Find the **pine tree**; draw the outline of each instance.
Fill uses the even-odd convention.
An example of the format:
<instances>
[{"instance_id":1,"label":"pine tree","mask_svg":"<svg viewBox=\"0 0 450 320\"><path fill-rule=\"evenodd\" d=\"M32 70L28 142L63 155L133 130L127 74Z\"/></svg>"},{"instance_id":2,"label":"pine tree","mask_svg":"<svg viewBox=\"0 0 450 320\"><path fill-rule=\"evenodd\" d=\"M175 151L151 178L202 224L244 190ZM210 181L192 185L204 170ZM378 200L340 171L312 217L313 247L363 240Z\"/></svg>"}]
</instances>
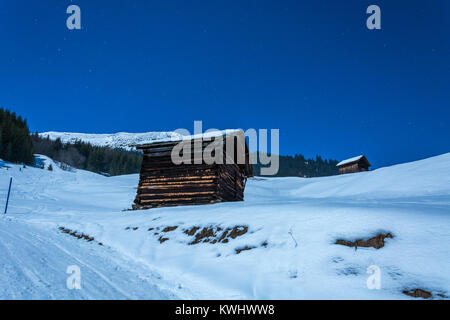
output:
<instances>
[{"instance_id":1,"label":"pine tree","mask_svg":"<svg viewBox=\"0 0 450 320\"><path fill-rule=\"evenodd\" d=\"M32 141L26 121L20 116L18 116L13 112L0 108L0 158L4 159L4 160L16 163L23 163L33 165L34 163L34 153Z\"/></svg>"}]
</instances>

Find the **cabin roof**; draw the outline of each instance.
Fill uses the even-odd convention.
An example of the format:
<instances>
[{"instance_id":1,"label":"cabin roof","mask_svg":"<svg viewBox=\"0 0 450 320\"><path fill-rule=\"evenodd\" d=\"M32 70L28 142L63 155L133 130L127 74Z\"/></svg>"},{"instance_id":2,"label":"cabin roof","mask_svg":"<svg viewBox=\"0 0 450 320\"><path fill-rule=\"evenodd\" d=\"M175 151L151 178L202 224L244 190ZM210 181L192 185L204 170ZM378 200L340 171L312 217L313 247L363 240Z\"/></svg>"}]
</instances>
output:
<instances>
[{"instance_id":1,"label":"cabin roof","mask_svg":"<svg viewBox=\"0 0 450 320\"><path fill-rule=\"evenodd\" d=\"M140 149L153 146L153 145L173 143L177 143L181 141L185 141L203 139L210 139L222 136L236 135L240 135L240 134L244 135L243 129L227 129L225 130L211 130L210 132L206 132L201 134L189 135L185 135L175 134L165 138L154 140L150 142L130 145L130 146L135 148Z\"/></svg>"},{"instance_id":2,"label":"cabin roof","mask_svg":"<svg viewBox=\"0 0 450 320\"><path fill-rule=\"evenodd\" d=\"M358 156L343 160L336 165L338 167L350 164L361 161L361 160L365 160L365 163L366 161L369 167L370 165L370 164L364 155L360 155Z\"/></svg>"}]
</instances>

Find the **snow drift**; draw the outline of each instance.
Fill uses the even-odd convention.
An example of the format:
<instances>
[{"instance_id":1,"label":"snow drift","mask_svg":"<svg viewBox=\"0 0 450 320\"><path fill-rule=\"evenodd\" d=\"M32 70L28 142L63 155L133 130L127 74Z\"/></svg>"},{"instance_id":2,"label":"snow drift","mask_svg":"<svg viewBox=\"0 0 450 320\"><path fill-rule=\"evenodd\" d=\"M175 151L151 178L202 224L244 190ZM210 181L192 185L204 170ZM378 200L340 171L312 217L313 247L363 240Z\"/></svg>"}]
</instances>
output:
<instances>
[{"instance_id":1,"label":"snow drift","mask_svg":"<svg viewBox=\"0 0 450 320\"><path fill-rule=\"evenodd\" d=\"M248 180L244 202L184 207L163 208L140 211L123 211L131 207L139 175L105 177L81 170L65 171L53 165L54 171L19 166L5 163L0 167L0 198L4 200L10 175L14 180L9 212L0 222L0 240L23 249L0 257L0 298L187 298L202 299L415 299L402 292L420 288L431 293L434 300L450 297L450 206L450 153L436 157L362 173L320 178L256 178ZM64 288L66 263L77 263L85 274L83 289L75 295ZM391 233L394 237L386 239L383 248L352 248L336 244L337 239L355 240L373 237L380 233ZM365 285L374 265L381 270L381 289L371 290ZM96 241L88 241L60 231L60 227L87 235ZM49 250L41 243L47 236L60 250ZM41 244L27 249L23 238ZM63 255L73 250L76 259ZM60 256L62 262L56 265L51 262ZM40 156L48 165L52 159ZM134 279L127 286L126 278ZM92 283L103 278L97 286ZM22 261L27 261L25 270Z\"/></svg>"}]
</instances>

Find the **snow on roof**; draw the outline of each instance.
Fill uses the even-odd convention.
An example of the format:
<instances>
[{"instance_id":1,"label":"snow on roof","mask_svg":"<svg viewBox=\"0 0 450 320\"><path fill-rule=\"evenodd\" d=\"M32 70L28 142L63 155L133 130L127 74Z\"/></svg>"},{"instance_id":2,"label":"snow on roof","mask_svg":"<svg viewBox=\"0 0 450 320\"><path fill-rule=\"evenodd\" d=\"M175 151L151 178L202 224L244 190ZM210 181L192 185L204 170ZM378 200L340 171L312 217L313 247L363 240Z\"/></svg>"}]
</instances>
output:
<instances>
[{"instance_id":1,"label":"snow on roof","mask_svg":"<svg viewBox=\"0 0 450 320\"><path fill-rule=\"evenodd\" d=\"M225 135L230 135L237 134L243 132L241 129L227 129L225 130L214 130L207 132L204 133L187 136L183 136L183 140L188 140L201 139L199 138L205 139L217 137Z\"/></svg>"},{"instance_id":2,"label":"snow on roof","mask_svg":"<svg viewBox=\"0 0 450 320\"><path fill-rule=\"evenodd\" d=\"M51 131L38 134L44 138L49 137L49 139L54 140L58 138L64 143L74 143L79 140L97 146L107 146L113 148L120 148L128 150L132 150L137 146L163 142L199 139L211 139L222 135L243 134L242 129L229 129L225 130L210 130L202 134L190 135L189 134L183 135L177 131L165 132L152 132L136 133L120 132L112 134L91 134L83 133L61 132L55 132Z\"/></svg>"},{"instance_id":3,"label":"snow on roof","mask_svg":"<svg viewBox=\"0 0 450 320\"><path fill-rule=\"evenodd\" d=\"M363 157L365 156L363 155L358 155L360 156L353 157L342 161L337 164L336 166L340 166L354 162L355 162L359 160Z\"/></svg>"}]
</instances>

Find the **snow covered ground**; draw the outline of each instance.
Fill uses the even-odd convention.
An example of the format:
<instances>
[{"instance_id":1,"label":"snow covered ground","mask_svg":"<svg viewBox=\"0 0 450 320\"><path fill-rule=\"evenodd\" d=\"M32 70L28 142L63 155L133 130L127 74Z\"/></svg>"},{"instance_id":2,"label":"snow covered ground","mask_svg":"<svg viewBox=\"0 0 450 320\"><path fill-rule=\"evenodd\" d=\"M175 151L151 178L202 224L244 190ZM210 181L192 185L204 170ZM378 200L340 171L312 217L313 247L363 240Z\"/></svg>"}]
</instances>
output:
<instances>
[{"instance_id":1,"label":"snow covered ground","mask_svg":"<svg viewBox=\"0 0 450 320\"><path fill-rule=\"evenodd\" d=\"M8 214L0 218L0 299L24 298L36 299L67 298L124 299L128 298L159 299L413 299L401 291L419 288L430 291L436 299L450 297L450 153L437 157L356 174L319 178L255 178L248 181L243 202L155 209L140 211L123 211L131 207L139 175L107 177L80 170L64 171L53 164L54 171L13 165L0 161L0 200L5 199L10 176L14 178ZM381 232L390 232L395 237L386 240L384 248L352 248L335 244L336 239L352 240L369 238ZM66 268L70 265L80 266L82 290L66 289ZM381 288L373 291L367 288L367 268L374 265L381 269ZM41 155L47 166L53 161ZM92 240L78 239L81 234Z\"/></svg>"}]
</instances>

